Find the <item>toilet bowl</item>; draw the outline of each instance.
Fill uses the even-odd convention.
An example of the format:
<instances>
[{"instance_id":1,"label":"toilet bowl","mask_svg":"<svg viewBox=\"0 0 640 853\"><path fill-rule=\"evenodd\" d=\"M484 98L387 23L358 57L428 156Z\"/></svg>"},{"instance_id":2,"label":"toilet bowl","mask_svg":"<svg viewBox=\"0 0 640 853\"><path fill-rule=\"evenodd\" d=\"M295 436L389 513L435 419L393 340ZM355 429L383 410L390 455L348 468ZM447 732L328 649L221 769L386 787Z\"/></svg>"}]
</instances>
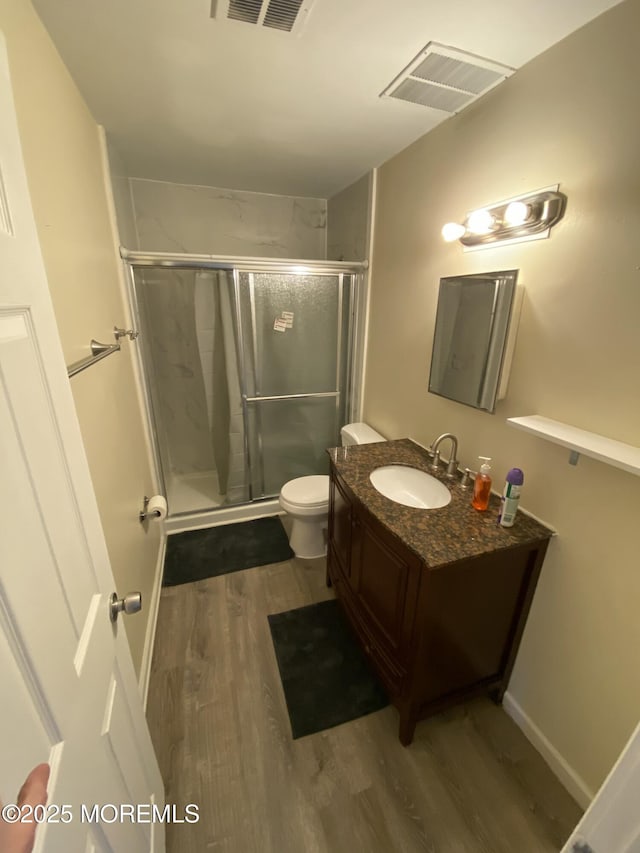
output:
<instances>
[{"instance_id":1,"label":"toilet bowl","mask_svg":"<svg viewBox=\"0 0 640 853\"><path fill-rule=\"evenodd\" d=\"M282 487L279 497L280 507L293 519L289 540L290 546L296 557L303 559L311 559L325 556L327 547L327 527L329 503L329 477L325 475L310 475L291 480ZM384 441L384 437L363 422L345 425L341 430L341 442L343 446Z\"/></svg>"},{"instance_id":2,"label":"toilet bowl","mask_svg":"<svg viewBox=\"0 0 640 853\"><path fill-rule=\"evenodd\" d=\"M309 559L325 556L326 550L326 524L329 502L329 477L325 475L314 475L297 478L288 482L283 486L279 496L279 502L282 509L291 516L293 522L289 539L290 547L298 558Z\"/></svg>"}]
</instances>

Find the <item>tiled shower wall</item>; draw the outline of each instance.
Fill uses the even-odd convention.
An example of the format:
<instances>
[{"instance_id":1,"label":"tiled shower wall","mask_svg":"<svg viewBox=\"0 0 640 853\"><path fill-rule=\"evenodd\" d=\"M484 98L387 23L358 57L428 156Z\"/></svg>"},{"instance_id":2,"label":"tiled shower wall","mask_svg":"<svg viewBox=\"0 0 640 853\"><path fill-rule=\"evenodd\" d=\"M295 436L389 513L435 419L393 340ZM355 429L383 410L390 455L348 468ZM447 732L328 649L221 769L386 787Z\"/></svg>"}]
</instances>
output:
<instances>
[{"instance_id":1,"label":"tiled shower wall","mask_svg":"<svg viewBox=\"0 0 640 853\"><path fill-rule=\"evenodd\" d=\"M129 178L138 245L126 247L148 251L306 259L326 259L326 200L274 195Z\"/></svg>"},{"instance_id":2,"label":"tiled shower wall","mask_svg":"<svg viewBox=\"0 0 640 853\"><path fill-rule=\"evenodd\" d=\"M370 250L373 182L373 172L369 172L352 184L328 200L327 207L327 259L342 261L361 261L369 258Z\"/></svg>"}]
</instances>

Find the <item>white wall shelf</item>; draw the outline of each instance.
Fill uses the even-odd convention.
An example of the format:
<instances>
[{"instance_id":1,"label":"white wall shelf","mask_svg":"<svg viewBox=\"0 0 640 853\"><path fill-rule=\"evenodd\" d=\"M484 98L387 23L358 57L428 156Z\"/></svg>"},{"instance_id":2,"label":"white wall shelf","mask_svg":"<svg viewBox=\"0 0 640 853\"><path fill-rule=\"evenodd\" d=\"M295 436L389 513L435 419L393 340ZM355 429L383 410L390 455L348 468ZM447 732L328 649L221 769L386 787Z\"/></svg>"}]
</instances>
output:
<instances>
[{"instance_id":1,"label":"white wall shelf","mask_svg":"<svg viewBox=\"0 0 640 853\"><path fill-rule=\"evenodd\" d=\"M636 475L640 477L640 448L615 440L538 415L533 415L507 419L507 424L535 435L570 449L569 463L576 465L581 453L582 454Z\"/></svg>"}]
</instances>

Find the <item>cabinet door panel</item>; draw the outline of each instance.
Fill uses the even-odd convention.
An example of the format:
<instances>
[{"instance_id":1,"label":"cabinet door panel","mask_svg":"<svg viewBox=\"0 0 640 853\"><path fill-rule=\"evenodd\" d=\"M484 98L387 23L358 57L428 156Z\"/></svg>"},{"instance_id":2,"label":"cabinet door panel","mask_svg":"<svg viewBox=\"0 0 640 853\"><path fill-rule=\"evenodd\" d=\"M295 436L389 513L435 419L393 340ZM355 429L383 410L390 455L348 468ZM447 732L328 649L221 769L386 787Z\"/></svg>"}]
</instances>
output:
<instances>
[{"instance_id":1,"label":"cabinet door panel","mask_svg":"<svg viewBox=\"0 0 640 853\"><path fill-rule=\"evenodd\" d=\"M336 592L359 641L390 697L400 694L406 673L405 669L395 656L389 653L378 639L376 633L356 597L346 583L340 582Z\"/></svg>"},{"instance_id":2,"label":"cabinet door panel","mask_svg":"<svg viewBox=\"0 0 640 853\"><path fill-rule=\"evenodd\" d=\"M392 652L399 654L403 644L403 639L409 630L415 604L415 596L407 596L411 565L379 535L376 529L359 518L356 522L357 559L352 576L352 584L358 600L368 617L371 627Z\"/></svg>"}]
</instances>

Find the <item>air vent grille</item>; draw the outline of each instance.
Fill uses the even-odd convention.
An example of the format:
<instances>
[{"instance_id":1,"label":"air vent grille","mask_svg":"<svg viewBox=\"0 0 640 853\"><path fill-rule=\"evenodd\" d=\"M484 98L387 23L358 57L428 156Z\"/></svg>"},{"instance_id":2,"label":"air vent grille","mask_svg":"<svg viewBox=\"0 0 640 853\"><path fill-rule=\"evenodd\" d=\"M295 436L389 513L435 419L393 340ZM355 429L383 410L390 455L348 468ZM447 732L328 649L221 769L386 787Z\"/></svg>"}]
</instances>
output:
<instances>
[{"instance_id":1,"label":"air vent grille","mask_svg":"<svg viewBox=\"0 0 640 853\"><path fill-rule=\"evenodd\" d=\"M229 4L227 17L232 20L243 21L248 23L257 24L262 7L262 0L230 0Z\"/></svg>"},{"instance_id":2,"label":"air vent grille","mask_svg":"<svg viewBox=\"0 0 640 853\"><path fill-rule=\"evenodd\" d=\"M453 113L459 110L473 99L471 95L422 82L409 78L402 82L391 94L392 97L440 110Z\"/></svg>"},{"instance_id":3,"label":"air vent grille","mask_svg":"<svg viewBox=\"0 0 640 853\"><path fill-rule=\"evenodd\" d=\"M267 9L264 20L264 26L291 32L296 21L296 19L302 5L303 0L271 0Z\"/></svg>"},{"instance_id":4,"label":"air vent grille","mask_svg":"<svg viewBox=\"0 0 640 853\"><path fill-rule=\"evenodd\" d=\"M499 81L502 75L494 71L433 52L411 72L412 76L476 94L480 94Z\"/></svg>"},{"instance_id":5,"label":"air vent grille","mask_svg":"<svg viewBox=\"0 0 640 853\"><path fill-rule=\"evenodd\" d=\"M212 0L211 16L220 22L227 21L241 22L287 33L298 33L306 20L315 0Z\"/></svg>"},{"instance_id":6,"label":"air vent grille","mask_svg":"<svg viewBox=\"0 0 640 853\"><path fill-rule=\"evenodd\" d=\"M380 96L399 99L451 114L456 113L511 75L516 69L431 41L391 83Z\"/></svg>"}]
</instances>

